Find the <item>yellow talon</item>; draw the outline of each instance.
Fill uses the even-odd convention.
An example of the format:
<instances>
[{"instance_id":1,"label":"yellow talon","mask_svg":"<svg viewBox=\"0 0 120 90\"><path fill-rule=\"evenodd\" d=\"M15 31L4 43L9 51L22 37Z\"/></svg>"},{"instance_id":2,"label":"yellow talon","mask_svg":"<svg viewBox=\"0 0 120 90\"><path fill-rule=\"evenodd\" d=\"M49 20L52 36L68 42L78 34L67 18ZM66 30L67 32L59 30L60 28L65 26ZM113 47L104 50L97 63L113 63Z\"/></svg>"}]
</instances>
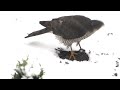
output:
<instances>
[{"instance_id":1,"label":"yellow talon","mask_svg":"<svg viewBox=\"0 0 120 90\"><path fill-rule=\"evenodd\" d=\"M76 55L78 54L74 52L72 50L69 58L70 59L72 59L73 56L74 61L76 59L75 56Z\"/></svg>"}]
</instances>

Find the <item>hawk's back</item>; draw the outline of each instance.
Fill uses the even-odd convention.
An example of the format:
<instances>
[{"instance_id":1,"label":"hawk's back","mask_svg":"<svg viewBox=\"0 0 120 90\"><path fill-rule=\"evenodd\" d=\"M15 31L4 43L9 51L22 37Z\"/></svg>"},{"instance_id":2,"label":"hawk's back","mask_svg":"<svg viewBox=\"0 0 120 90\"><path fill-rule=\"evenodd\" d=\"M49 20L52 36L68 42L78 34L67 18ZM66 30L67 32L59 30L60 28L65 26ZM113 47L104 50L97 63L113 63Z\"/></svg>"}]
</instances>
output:
<instances>
[{"instance_id":1,"label":"hawk's back","mask_svg":"<svg viewBox=\"0 0 120 90\"><path fill-rule=\"evenodd\" d=\"M88 18L84 16L74 15L76 16L66 16L54 19L51 21L57 21L62 23L54 26L57 26L55 27L56 29L52 32L55 34L61 36L65 39L73 39L81 37L85 35L87 31L92 31L93 29L92 25L91 24L91 20Z\"/></svg>"}]
</instances>

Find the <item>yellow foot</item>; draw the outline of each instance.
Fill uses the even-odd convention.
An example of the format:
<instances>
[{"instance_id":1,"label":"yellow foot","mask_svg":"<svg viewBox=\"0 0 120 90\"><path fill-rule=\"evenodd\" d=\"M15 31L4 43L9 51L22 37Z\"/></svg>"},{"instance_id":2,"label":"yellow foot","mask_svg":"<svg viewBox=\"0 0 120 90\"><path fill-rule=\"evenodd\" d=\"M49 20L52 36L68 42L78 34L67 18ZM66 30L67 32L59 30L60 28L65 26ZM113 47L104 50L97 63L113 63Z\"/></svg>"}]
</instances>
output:
<instances>
[{"instance_id":1,"label":"yellow foot","mask_svg":"<svg viewBox=\"0 0 120 90\"><path fill-rule=\"evenodd\" d=\"M76 55L78 54L74 52L72 50L69 58L70 59L72 59L73 56L74 61L76 59L75 56Z\"/></svg>"}]
</instances>

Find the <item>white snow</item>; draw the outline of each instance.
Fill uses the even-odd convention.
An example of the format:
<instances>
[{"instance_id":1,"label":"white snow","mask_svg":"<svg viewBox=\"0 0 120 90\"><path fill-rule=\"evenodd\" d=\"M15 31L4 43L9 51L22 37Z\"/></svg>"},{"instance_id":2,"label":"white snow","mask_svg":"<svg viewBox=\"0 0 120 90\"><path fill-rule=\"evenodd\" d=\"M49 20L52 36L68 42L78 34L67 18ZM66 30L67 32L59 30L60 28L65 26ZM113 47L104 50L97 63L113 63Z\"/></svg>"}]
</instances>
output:
<instances>
[{"instance_id":1,"label":"white snow","mask_svg":"<svg viewBox=\"0 0 120 90\"><path fill-rule=\"evenodd\" d=\"M120 11L0 11L0 77L1 79L8 78L12 78L11 74L13 73L16 66L18 59L19 61L23 59L25 59L28 55L31 62L39 62L44 70L45 72L45 76L44 74L43 79L97 79L116 79L120 78L119 68L115 67L116 65L116 61L120 62L119 58L120 58L120 27ZM81 42L81 46L85 49L87 53L92 52L88 55L90 56L90 61L86 61L82 62L65 60L60 59L56 54L54 49L58 47L67 48L62 44L60 43L52 33L48 33L38 36L26 39L24 37L29 33L45 28L39 24L39 21L45 20L49 20L62 16L67 16L69 15L83 15L88 17L92 19L97 19L103 21L106 25L103 27L93 35L86 39ZM73 44L73 49L77 50L80 48L75 46L75 44ZM118 73L118 76L113 76L114 73ZM110 34L108 37L108 33L114 33L112 34L114 35ZM101 55L101 53L106 54L108 55ZM65 62L67 62L70 64L65 64ZM36 68L35 72L38 71ZM62 63L59 62L62 61Z\"/></svg>"}]
</instances>

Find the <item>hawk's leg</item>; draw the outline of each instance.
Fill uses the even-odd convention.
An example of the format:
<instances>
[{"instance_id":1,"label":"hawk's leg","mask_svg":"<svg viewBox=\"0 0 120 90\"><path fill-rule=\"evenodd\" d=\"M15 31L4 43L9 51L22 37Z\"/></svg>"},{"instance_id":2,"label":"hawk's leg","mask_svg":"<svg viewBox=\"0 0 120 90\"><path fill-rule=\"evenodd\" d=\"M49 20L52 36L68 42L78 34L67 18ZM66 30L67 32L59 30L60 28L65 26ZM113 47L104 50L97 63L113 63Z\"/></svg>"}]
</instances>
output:
<instances>
[{"instance_id":1,"label":"hawk's leg","mask_svg":"<svg viewBox=\"0 0 120 90\"><path fill-rule=\"evenodd\" d=\"M76 54L73 50L72 52L72 47L69 48L71 48L71 52L69 53L71 53L69 59L73 59L72 58L75 60L76 59L75 56L77 53Z\"/></svg>"},{"instance_id":2,"label":"hawk's leg","mask_svg":"<svg viewBox=\"0 0 120 90\"><path fill-rule=\"evenodd\" d=\"M78 43L78 44L80 48L80 51L82 49L80 43Z\"/></svg>"},{"instance_id":3,"label":"hawk's leg","mask_svg":"<svg viewBox=\"0 0 120 90\"><path fill-rule=\"evenodd\" d=\"M80 42L77 42L76 47L78 44L80 48L79 51L81 51L81 52L85 50L81 48Z\"/></svg>"},{"instance_id":4,"label":"hawk's leg","mask_svg":"<svg viewBox=\"0 0 120 90\"><path fill-rule=\"evenodd\" d=\"M81 42L77 42L76 46L78 46L79 44L80 49L78 50L81 50L82 49L80 43Z\"/></svg>"}]
</instances>

